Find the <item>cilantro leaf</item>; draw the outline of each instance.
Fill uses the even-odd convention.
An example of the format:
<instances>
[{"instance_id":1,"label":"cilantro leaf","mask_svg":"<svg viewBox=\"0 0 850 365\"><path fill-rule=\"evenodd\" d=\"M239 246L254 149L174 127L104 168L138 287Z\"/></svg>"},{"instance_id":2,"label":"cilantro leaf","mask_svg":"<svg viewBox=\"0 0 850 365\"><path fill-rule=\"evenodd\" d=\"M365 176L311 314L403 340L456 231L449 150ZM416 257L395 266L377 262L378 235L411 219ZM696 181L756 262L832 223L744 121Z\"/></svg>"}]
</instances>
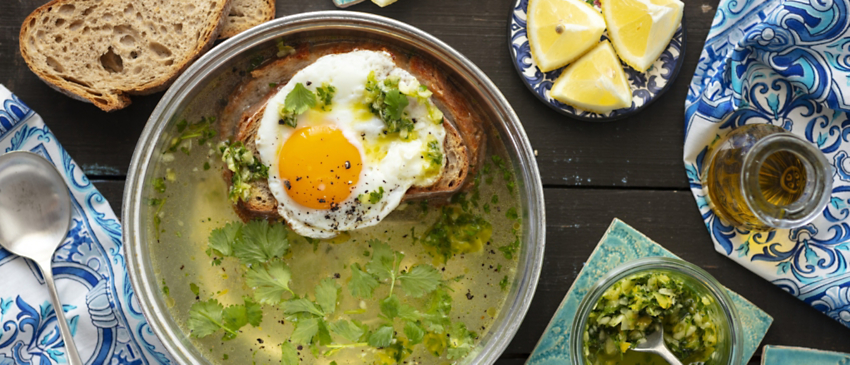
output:
<instances>
[{"instance_id":1,"label":"cilantro leaf","mask_svg":"<svg viewBox=\"0 0 850 365\"><path fill-rule=\"evenodd\" d=\"M236 243L237 239L241 236L241 232L243 224L240 222L232 222L220 228L215 229L210 233L209 240L209 248L217 252L222 256L231 256L233 253L233 247Z\"/></svg>"},{"instance_id":2,"label":"cilantro leaf","mask_svg":"<svg viewBox=\"0 0 850 365\"><path fill-rule=\"evenodd\" d=\"M320 317L326 315L316 304L309 300L305 298L298 298L289 300L284 303L284 313L287 314L303 313L301 312L313 314Z\"/></svg>"},{"instance_id":3,"label":"cilantro leaf","mask_svg":"<svg viewBox=\"0 0 850 365\"><path fill-rule=\"evenodd\" d=\"M281 365L295 365L299 364L299 359L297 350L295 346L290 342L285 342L281 344L282 353L281 360Z\"/></svg>"},{"instance_id":4,"label":"cilantro leaf","mask_svg":"<svg viewBox=\"0 0 850 365\"><path fill-rule=\"evenodd\" d=\"M333 280L329 278L324 278L316 288L315 291L316 300L325 314L332 314L335 310L340 290L340 286Z\"/></svg>"},{"instance_id":5,"label":"cilantro leaf","mask_svg":"<svg viewBox=\"0 0 850 365\"><path fill-rule=\"evenodd\" d=\"M372 274L377 276L381 280L386 280L391 279L394 281L396 277L396 270L397 266L401 261L404 255L398 252L394 252L388 245L377 240L372 240L368 243L373 247L372 259L366 266L367 271Z\"/></svg>"},{"instance_id":6,"label":"cilantro leaf","mask_svg":"<svg viewBox=\"0 0 850 365\"><path fill-rule=\"evenodd\" d=\"M449 316L452 309L452 297L443 289L439 289L432 292L429 302L428 310L423 316L423 321L430 332L443 333L450 324L451 322Z\"/></svg>"},{"instance_id":7,"label":"cilantro leaf","mask_svg":"<svg viewBox=\"0 0 850 365\"><path fill-rule=\"evenodd\" d=\"M405 336L407 337L408 341L411 345L414 345L422 342L425 334L425 330L417 323L412 321L406 323L404 329Z\"/></svg>"},{"instance_id":8,"label":"cilantro leaf","mask_svg":"<svg viewBox=\"0 0 850 365\"><path fill-rule=\"evenodd\" d=\"M188 326L193 337L200 338L205 337L212 334L223 327L224 329L222 315L223 307L215 298L210 300L193 304L190 310L188 322Z\"/></svg>"},{"instance_id":9,"label":"cilantro leaf","mask_svg":"<svg viewBox=\"0 0 850 365\"><path fill-rule=\"evenodd\" d=\"M266 304L276 304L283 300L284 293L288 292L295 295L289 287L291 275L290 269L282 260L275 260L265 265L261 264L255 265L248 269L247 274L247 282L248 286L254 288L254 297L259 303Z\"/></svg>"},{"instance_id":10,"label":"cilantro leaf","mask_svg":"<svg viewBox=\"0 0 850 365\"><path fill-rule=\"evenodd\" d=\"M468 331L464 323L459 322L453 323L450 335L447 359L458 359L467 355L473 348L475 337L477 337L476 332Z\"/></svg>"},{"instance_id":11,"label":"cilantro leaf","mask_svg":"<svg viewBox=\"0 0 850 365\"><path fill-rule=\"evenodd\" d=\"M283 257L288 250L289 246L285 226L282 224L272 224L266 221L260 220L256 220L250 222L242 228L243 237L233 249L234 255L246 265L266 262L276 257Z\"/></svg>"},{"instance_id":12,"label":"cilantro leaf","mask_svg":"<svg viewBox=\"0 0 850 365\"><path fill-rule=\"evenodd\" d=\"M393 327L389 325L383 325L375 331L369 335L368 344L373 347L381 348L389 346L392 342L394 331Z\"/></svg>"},{"instance_id":13,"label":"cilantro leaf","mask_svg":"<svg viewBox=\"0 0 850 365\"><path fill-rule=\"evenodd\" d=\"M297 115L299 115L305 112L309 109L315 107L317 101L314 93L308 89L301 83L297 83L293 89L293 90L288 93L285 99L285 109L290 113Z\"/></svg>"},{"instance_id":14,"label":"cilantro leaf","mask_svg":"<svg viewBox=\"0 0 850 365\"><path fill-rule=\"evenodd\" d=\"M409 305L401 303L397 296L391 295L380 302L380 308L382 313L387 319L392 320L395 318L401 318L405 320L412 320L414 321L419 319L419 314L416 309Z\"/></svg>"},{"instance_id":15,"label":"cilantro leaf","mask_svg":"<svg viewBox=\"0 0 850 365\"><path fill-rule=\"evenodd\" d=\"M320 345L324 346L328 345L332 343L332 339L327 323L323 319L319 319L318 324L318 330L314 341L319 343Z\"/></svg>"},{"instance_id":16,"label":"cilantro leaf","mask_svg":"<svg viewBox=\"0 0 850 365\"><path fill-rule=\"evenodd\" d=\"M223 310L222 318L224 327L233 330L234 332L248 323L247 312L245 305L232 305ZM223 339L232 339L236 337L235 333L226 332Z\"/></svg>"},{"instance_id":17,"label":"cilantro leaf","mask_svg":"<svg viewBox=\"0 0 850 365\"><path fill-rule=\"evenodd\" d=\"M375 289L379 284L377 280L371 275L363 271L358 263L351 264L352 275L349 284L349 290L352 296L364 298L371 298Z\"/></svg>"},{"instance_id":18,"label":"cilantro leaf","mask_svg":"<svg viewBox=\"0 0 850 365\"><path fill-rule=\"evenodd\" d=\"M339 320L339 321L330 323L330 329L335 333L352 342L360 342L362 338L366 331L363 325L356 321Z\"/></svg>"},{"instance_id":19,"label":"cilantro leaf","mask_svg":"<svg viewBox=\"0 0 850 365\"><path fill-rule=\"evenodd\" d=\"M314 337L319 331L319 318L304 318L295 322L295 328L290 337L291 341L304 345L308 345L312 343Z\"/></svg>"},{"instance_id":20,"label":"cilantro leaf","mask_svg":"<svg viewBox=\"0 0 850 365\"><path fill-rule=\"evenodd\" d=\"M255 327L259 327L262 321L263 315L262 307L257 303L253 301L248 297L242 297L245 303L246 313L248 323Z\"/></svg>"},{"instance_id":21,"label":"cilantro leaf","mask_svg":"<svg viewBox=\"0 0 850 365\"><path fill-rule=\"evenodd\" d=\"M384 101L386 106L386 110L389 117L395 120L401 119L404 108L408 106L410 100L396 88L390 90L386 93Z\"/></svg>"},{"instance_id":22,"label":"cilantro leaf","mask_svg":"<svg viewBox=\"0 0 850 365\"><path fill-rule=\"evenodd\" d=\"M415 265L412 269L405 273L399 275L399 281L406 294L413 297L420 297L435 290L440 283L442 276L433 266L427 265Z\"/></svg>"}]
</instances>

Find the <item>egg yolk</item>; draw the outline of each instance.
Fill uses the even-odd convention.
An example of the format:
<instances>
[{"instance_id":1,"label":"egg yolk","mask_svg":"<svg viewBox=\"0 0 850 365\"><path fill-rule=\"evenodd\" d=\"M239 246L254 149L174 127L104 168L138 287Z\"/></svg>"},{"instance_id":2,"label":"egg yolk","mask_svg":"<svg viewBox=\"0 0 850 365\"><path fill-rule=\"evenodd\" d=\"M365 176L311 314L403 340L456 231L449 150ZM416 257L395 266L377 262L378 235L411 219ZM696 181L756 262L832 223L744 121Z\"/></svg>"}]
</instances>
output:
<instances>
[{"instance_id":1,"label":"egg yolk","mask_svg":"<svg viewBox=\"0 0 850 365\"><path fill-rule=\"evenodd\" d=\"M335 207L350 195L352 187L356 185L362 168L361 153L344 135L341 130L332 125L318 125L296 129L283 145L279 153L279 173L286 192L294 201L303 206L315 209L330 209Z\"/></svg>"}]
</instances>

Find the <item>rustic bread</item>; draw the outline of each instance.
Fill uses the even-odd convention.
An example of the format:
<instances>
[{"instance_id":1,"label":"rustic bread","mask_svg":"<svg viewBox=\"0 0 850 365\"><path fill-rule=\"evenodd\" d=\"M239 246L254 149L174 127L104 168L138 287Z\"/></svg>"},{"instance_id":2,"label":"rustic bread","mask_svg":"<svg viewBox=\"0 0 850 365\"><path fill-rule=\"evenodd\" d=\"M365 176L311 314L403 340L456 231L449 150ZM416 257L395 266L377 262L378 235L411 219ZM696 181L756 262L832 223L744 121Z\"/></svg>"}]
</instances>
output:
<instances>
[{"instance_id":1,"label":"rustic bread","mask_svg":"<svg viewBox=\"0 0 850 365\"><path fill-rule=\"evenodd\" d=\"M275 17L275 0L232 0L232 4L226 19L224 27L219 36L219 39L229 38L250 28L271 20Z\"/></svg>"},{"instance_id":2,"label":"rustic bread","mask_svg":"<svg viewBox=\"0 0 850 365\"><path fill-rule=\"evenodd\" d=\"M222 28L231 0L164 1L142 0L53 0L32 12L25 20L21 28L19 43L22 56L31 70L51 87L79 100L89 101L106 112L124 108L131 103L128 95L153 93L164 89L193 61L211 46Z\"/></svg>"},{"instance_id":3,"label":"rustic bread","mask_svg":"<svg viewBox=\"0 0 850 365\"><path fill-rule=\"evenodd\" d=\"M399 55L392 53L400 67L407 69L434 92L432 99L445 114L446 137L444 144L448 162L439 181L428 187L413 187L406 192L404 200L447 198L466 186L467 178L473 171L479 160L485 143L483 131L457 92L447 84L447 80L439 76L437 70L424 61L415 59L401 60ZM311 48L304 46L299 47L295 53L285 58L273 61L252 72L252 79L241 85L231 97L230 103L222 114L222 134L243 142L248 149L256 153L255 137L267 100L289 81L290 76L325 54L349 52L355 49L383 49L369 44L339 44L332 46ZM237 204L235 208L242 219L247 220L256 218L279 219L276 201L268 187L267 181L254 181L250 198ZM225 179L230 182L230 173L225 168Z\"/></svg>"}]
</instances>

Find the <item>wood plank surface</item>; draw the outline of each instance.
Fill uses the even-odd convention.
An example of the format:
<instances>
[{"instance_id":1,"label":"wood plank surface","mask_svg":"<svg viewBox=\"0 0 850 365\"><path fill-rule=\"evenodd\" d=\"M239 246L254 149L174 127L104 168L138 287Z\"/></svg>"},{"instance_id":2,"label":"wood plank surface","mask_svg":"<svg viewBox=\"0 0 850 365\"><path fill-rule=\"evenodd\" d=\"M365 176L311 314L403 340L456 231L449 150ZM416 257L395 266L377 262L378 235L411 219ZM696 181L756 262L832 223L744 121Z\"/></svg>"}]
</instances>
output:
<instances>
[{"instance_id":1,"label":"wood plank surface","mask_svg":"<svg viewBox=\"0 0 850 365\"><path fill-rule=\"evenodd\" d=\"M429 32L464 54L492 79L519 114L534 149L538 152L537 161L544 182L547 207L547 247L541 279L530 310L512 343L497 364L502 365L521 365L527 358L575 277L613 218L618 217L680 256L704 268L729 288L744 296L776 318L763 343L850 352L850 330L715 252L688 188L682 162L684 98L719 0L684 0L687 35L685 61L678 78L666 94L642 112L626 120L609 123L590 123L571 120L542 105L522 84L509 58L507 20L516 0L400 0L396 4L382 9L368 2L349 9L384 15L413 25ZM133 98L133 106L110 114L55 92L28 70L18 50L18 33L24 17L47 0L0 0L0 81L40 114L59 139L120 215L125 175L138 137L162 93ZM335 9L330 0L277 0L277 17L310 11ZM759 363L758 355L750 363Z\"/></svg>"}]
</instances>

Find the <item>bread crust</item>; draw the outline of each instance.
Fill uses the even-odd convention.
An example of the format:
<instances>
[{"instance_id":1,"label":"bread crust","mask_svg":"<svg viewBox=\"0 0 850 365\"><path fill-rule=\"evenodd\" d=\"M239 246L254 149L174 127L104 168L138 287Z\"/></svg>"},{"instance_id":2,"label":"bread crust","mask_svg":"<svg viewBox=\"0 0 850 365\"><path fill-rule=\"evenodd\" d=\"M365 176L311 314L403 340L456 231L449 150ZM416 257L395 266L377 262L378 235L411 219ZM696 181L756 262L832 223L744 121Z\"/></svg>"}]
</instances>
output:
<instances>
[{"instance_id":1,"label":"bread crust","mask_svg":"<svg viewBox=\"0 0 850 365\"><path fill-rule=\"evenodd\" d=\"M64 0L53 0L36 9L25 18L19 34L19 46L22 57L28 66L38 77L52 88L77 100L88 101L104 111L112 111L121 109L128 106L131 102L129 95L144 95L164 90L195 60L212 46L224 25L225 15L229 10L232 0L221 0L217 9L210 10L215 15L202 31L200 40L185 57L172 61L178 65L168 67L167 74L157 75L144 85L122 88L98 89L90 86L83 75L63 75L57 70L42 66L36 58L42 56L46 58L53 56L41 55L41 51L29 49L29 37L38 32L42 22L53 9L58 9L64 5L82 6L86 1ZM109 47L117 47L118 40L116 36ZM99 5L110 2L103 0Z\"/></svg>"},{"instance_id":2,"label":"bread crust","mask_svg":"<svg viewBox=\"0 0 850 365\"><path fill-rule=\"evenodd\" d=\"M217 39L225 39L236 35L250 28L271 20L275 18L275 0L233 0L231 10L228 15L224 26ZM246 19L249 14L243 14L239 18L232 13L242 8L249 10L255 10L259 12L253 19Z\"/></svg>"},{"instance_id":3,"label":"bread crust","mask_svg":"<svg viewBox=\"0 0 850 365\"><path fill-rule=\"evenodd\" d=\"M267 102L296 72L324 55L349 52L358 49L389 51L399 67L407 70L434 93L432 99L445 115L446 140L444 144L447 160L443 175L436 183L428 187L412 187L406 193L402 201L422 199L446 200L452 195L468 186L468 176L473 173L481 158L486 142L485 135L480 123L466 105L462 96L436 68L426 61L416 57L407 58L399 53L371 43L342 43L325 46L298 46L295 53L281 59L274 60L253 71L250 79L239 86L231 96L229 103L222 114L221 135L243 142L248 149L256 153L255 136ZM255 181L249 199L234 204L234 209L243 220L260 219L278 220L277 203L269 189L266 181ZM224 177L229 184L232 173L225 168ZM276 87L270 87L269 83L275 83Z\"/></svg>"}]
</instances>

